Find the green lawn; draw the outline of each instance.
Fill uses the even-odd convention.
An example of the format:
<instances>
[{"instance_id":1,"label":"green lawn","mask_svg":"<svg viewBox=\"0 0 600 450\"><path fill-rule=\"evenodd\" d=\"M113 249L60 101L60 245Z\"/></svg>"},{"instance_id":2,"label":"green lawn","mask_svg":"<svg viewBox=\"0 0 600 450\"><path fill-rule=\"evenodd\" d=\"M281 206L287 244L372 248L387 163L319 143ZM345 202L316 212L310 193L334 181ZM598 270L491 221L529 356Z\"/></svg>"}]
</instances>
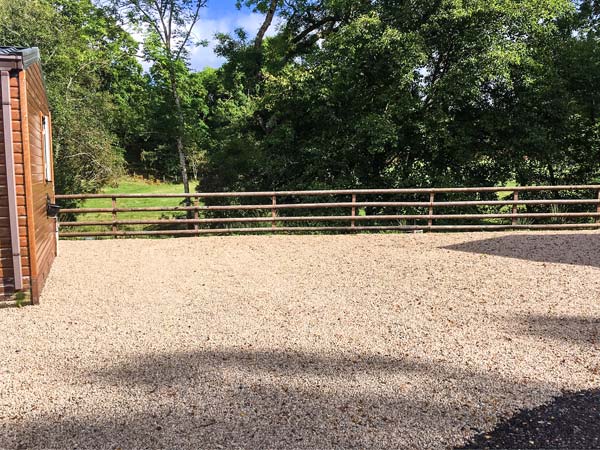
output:
<instances>
[{"instance_id":1,"label":"green lawn","mask_svg":"<svg viewBox=\"0 0 600 450\"><path fill-rule=\"evenodd\" d=\"M512 196L513 192L514 191L499 191L496 193L499 200L506 200L508 199L504 197L510 196L508 195ZM517 185L516 181L511 180L505 184L505 187L513 187L517 186Z\"/></svg>"},{"instance_id":2,"label":"green lawn","mask_svg":"<svg viewBox=\"0 0 600 450\"><path fill-rule=\"evenodd\" d=\"M104 188L100 193L105 194L178 194L184 191L182 184L160 183L134 178L123 178L116 186ZM130 208L168 206L179 206L184 198L125 198L127 199L117 199L117 208ZM171 218L184 213L180 212L160 211L156 212L122 212L117 215L118 220L157 219ZM77 221L109 221L113 218L111 213L86 213L77 215ZM83 202L81 208L112 208L112 199L89 199ZM78 227L77 231L109 230L109 227ZM142 229L144 226L127 226L120 229Z\"/></svg>"}]
</instances>

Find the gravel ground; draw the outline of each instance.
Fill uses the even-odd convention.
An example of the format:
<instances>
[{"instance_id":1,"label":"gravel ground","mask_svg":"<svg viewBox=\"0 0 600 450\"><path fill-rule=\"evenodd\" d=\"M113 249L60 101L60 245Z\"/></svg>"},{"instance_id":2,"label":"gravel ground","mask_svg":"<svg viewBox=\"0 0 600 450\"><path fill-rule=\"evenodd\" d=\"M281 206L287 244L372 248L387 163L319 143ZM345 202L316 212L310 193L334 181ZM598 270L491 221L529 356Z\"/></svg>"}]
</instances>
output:
<instances>
[{"instance_id":1,"label":"gravel ground","mask_svg":"<svg viewBox=\"0 0 600 450\"><path fill-rule=\"evenodd\" d=\"M549 403L536 408L522 411L508 420L501 423L492 432L478 434L472 441L462 449L476 449L480 448L499 449L515 448L522 449L600 449L600 389L565 393Z\"/></svg>"},{"instance_id":2,"label":"gravel ground","mask_svg":"<svg viewBox=\"0 0 600 450\"><path fill-rule=\"evenodd\" d=\"M600 388L600 233L596 232L534 233L394 234L318 236L242 236L156 240L64 241L38 307L0 309L0 448L313 448L447 448L463 445L524 408L536 408L564 392Z\"/></svg>"}]
</instances>

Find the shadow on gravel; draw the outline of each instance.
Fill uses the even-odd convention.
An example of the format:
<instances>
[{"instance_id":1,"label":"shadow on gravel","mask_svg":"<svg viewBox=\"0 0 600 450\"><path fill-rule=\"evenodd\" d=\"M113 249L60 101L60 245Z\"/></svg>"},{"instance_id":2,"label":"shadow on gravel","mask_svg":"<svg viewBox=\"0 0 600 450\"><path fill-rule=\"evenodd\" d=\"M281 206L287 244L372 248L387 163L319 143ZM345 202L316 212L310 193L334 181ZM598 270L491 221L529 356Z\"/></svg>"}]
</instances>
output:
<instances>
[{"instance_id":1,"label":"shadow on gravel","mask_svg":"<svg viewBox=\"0 0 600 450\"><path fill-rule=\"evenodd\" d=\"M123 358L110 365L86 373L85 381L107 395L101 403L95 398L76 411L59 411L53 416L35 416L15 424L8 434L0 437L0 448L167 448L188 449L211 448L299 448L316 449L353 448L370 449L393 448L450 448L458 444L455 440L447 440L450 435L472 435L481 431L487 420L502 411L512 410L514 399L536 398L552 389L547 384L508 379L496 373L482 373L473 369L425 359L396 358L379 355L327 355L293 351L260 351L244 348L151 354L140 358Z\"/></svg>"},{"instance_id":2,"label":"shadow on gravel","mask_svg":"<svg viewBox=\"0 0 600 450\"><path fill-rule=\"evenodd\" d=\"M528 234L514 233L516 234L475 241L471 241L444 247L446 249L464 252L504 257L539 262L568 264L585 266L600 267L600 234Z\"/></svg>"},{"instance_id":3,"label":"shadow on gravel","mask_svg":"<svg viewBox=\"0 0 600 450\"><path fill-rule=\"evenodd\" d=\"M519 331L523 334L567 341L581 345L592 346L600 345L600 318L592 318L576 316L566 316L532 315L524 317L518 322L519 326ZM511 327L514 327L515 322L511 319Z\"/></svg>"},{"instance_id":4,"label":"shadow on gravel","mask_svg":"<svg viewBox=\"0 0 600 450\"><path fill-rule=\"evenodd\" d=\"M587 390L576 392L566 393L547 404L530 410L524 410L511 418L501 423L491 432L477 435L466 445L460 449L572 449L600 449L600 390Z\"/></svg>"}]
</instances>

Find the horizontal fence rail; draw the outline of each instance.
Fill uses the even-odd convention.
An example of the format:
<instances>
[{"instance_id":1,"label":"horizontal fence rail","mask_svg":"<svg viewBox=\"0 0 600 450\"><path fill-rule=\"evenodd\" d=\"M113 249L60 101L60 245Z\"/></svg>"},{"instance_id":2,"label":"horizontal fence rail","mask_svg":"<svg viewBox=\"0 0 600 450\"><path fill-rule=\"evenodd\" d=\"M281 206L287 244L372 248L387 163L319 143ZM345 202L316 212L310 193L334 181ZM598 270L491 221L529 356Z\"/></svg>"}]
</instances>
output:
<instances>
[{"instance_id":1,"label":"horizontal fence rail","mask_svg":"<svg viewBox=\"0 0 600 450\"><path fill-rule=\"evenodd\" d=\"M480 187L446 188L325 190L298 191L230 192L178 194L76 194L55 196L62 206L59 218L60 236L65 238L96 237L221 234L230 233L315 232L404 231L452 231L530 229L600 229L600 185L563 185L557 186Z\"/></svg>"}]
</instances>

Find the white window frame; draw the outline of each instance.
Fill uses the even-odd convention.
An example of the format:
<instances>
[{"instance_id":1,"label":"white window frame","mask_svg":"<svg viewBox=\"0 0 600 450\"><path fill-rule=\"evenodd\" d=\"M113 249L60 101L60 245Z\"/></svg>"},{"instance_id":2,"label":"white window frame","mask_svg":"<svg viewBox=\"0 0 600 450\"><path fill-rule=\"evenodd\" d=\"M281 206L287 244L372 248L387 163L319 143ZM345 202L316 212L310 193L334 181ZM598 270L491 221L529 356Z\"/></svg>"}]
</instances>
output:
<instances>
[{"instance_id":1,"label":"white window frame","mask_svg":"<svg viewBox=\"0 0 600 450\"><path fill-rule=\"evenodd\" d=\"M47 182L52 182L51 152L51 143L50 136L49 117L44 115L42 117L42 139L43 153L45 180Z\"/></svg>"}]
</instances>

